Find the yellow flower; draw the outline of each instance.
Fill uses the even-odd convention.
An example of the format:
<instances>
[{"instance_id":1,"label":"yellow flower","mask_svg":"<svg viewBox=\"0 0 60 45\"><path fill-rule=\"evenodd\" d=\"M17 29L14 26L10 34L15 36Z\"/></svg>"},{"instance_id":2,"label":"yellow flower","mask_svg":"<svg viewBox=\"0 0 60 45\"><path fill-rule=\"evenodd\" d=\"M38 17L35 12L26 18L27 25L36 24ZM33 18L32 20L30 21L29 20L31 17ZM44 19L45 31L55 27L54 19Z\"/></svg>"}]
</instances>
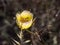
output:
<instances>
[{"instance_id":1,"label":"yellow flower","mask_svg":"<svg viewBox=\"0 0 60 45\"><path fill-rule=\"evenodd\" d=\"M33 22L33 14L29 11L25 10L21 13L17 13L16 16L16 22L19 27L19 28L24 29L28 29L30 26L31 28L31 26Z\"/></svg>"}]
</instances>

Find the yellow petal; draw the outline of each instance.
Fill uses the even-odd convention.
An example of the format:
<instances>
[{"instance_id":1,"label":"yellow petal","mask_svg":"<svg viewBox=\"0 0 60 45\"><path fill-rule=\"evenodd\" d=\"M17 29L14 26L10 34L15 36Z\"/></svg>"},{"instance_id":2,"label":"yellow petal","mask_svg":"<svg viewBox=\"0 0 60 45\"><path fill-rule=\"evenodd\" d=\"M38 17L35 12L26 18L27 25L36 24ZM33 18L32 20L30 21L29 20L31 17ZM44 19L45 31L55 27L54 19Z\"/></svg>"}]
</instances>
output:
<instances>
[{"instance_id":1,"label":"yellow petal","mask_svg":"<svg viewBox=\"0 0 60 45\"><path fill-rule=\"evenodd\" d=\"M21 17L26 18L30 19L29 20L33 19L33 14L30 12L25 10L21 13Z\"/></svg>"},{"instance_id":2,"label":"yellow petal","mask_svg":"<svg viewBox=\"0 0 60 45\"><path fill-rule=\"evenodd\" d=\"M26 29L30 28L32 24L32 20L28 22L22 24L22 29Z\"/></svg>"}]
</instances>

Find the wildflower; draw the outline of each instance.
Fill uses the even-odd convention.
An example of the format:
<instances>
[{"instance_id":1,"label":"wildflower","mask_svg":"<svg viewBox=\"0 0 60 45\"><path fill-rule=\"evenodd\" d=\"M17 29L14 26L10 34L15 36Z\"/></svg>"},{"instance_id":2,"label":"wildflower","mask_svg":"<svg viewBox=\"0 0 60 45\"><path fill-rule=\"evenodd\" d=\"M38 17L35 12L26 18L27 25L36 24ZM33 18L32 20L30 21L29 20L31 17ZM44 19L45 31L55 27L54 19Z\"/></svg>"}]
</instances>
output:
<instances>
[{"instance_id":1,"label":"wildflower","mask_svg":"<svg viewBox=\"0 0 60 45\"><path fill-rule=\"evenodd\" d=\"M17 13L16 16L16 22L19 27L19 28L23 29L27 29L32 26L33 20L33 14L29 11L25 10L21 13Z\"/></svg>"}]
</instances>

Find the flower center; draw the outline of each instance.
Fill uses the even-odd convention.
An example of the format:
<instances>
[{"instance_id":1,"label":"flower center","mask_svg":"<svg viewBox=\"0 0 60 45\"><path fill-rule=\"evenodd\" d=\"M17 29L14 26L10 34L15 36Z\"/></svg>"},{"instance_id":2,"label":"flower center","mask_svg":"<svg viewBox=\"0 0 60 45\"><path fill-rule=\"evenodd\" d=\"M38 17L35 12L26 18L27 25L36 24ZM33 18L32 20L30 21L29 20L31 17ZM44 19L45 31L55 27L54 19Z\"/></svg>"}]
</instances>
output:
<instances>
[{"instance_id":1,"label":"flower center","mask_svg":"<svg viewBox=\"0 0 60 45\"><path fill-rule=\"evenodd\" d=\"M31 20L27 17L25 18L21 17L20 21L23 23L30 21Z\"/></svg>"}]
</instances>

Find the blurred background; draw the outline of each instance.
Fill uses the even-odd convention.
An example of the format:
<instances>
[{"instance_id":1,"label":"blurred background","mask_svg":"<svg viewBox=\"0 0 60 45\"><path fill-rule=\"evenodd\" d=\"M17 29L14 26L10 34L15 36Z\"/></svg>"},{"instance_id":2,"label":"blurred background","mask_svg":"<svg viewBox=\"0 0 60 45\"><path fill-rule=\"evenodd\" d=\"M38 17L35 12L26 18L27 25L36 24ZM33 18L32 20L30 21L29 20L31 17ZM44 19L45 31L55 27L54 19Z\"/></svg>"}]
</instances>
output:
<instances>
[{"instance_id":1,"label":"blurred background","mask_svg":"<svg viewBox=\"0 0 60 45\"><path fill-rule=\"evenodd\" d=\"M0 0L0 45L60 45L60 0ZM36 19L34 23L34 26L33 24L31 28L28 29L32 32L36 34L34 35L33 35L26 31L23 32L24 37L22 41L21 40L17 35L20 31L19 27L16 25L16 18L15 17L17 12L22 12L23 10L27 10L33 13L35 19L36 16ZM18 43L22 43L20 44L18 44L14 41L20 42ZM26 41L29 40L31 41Z\"/></svg>"}]
</instances>

